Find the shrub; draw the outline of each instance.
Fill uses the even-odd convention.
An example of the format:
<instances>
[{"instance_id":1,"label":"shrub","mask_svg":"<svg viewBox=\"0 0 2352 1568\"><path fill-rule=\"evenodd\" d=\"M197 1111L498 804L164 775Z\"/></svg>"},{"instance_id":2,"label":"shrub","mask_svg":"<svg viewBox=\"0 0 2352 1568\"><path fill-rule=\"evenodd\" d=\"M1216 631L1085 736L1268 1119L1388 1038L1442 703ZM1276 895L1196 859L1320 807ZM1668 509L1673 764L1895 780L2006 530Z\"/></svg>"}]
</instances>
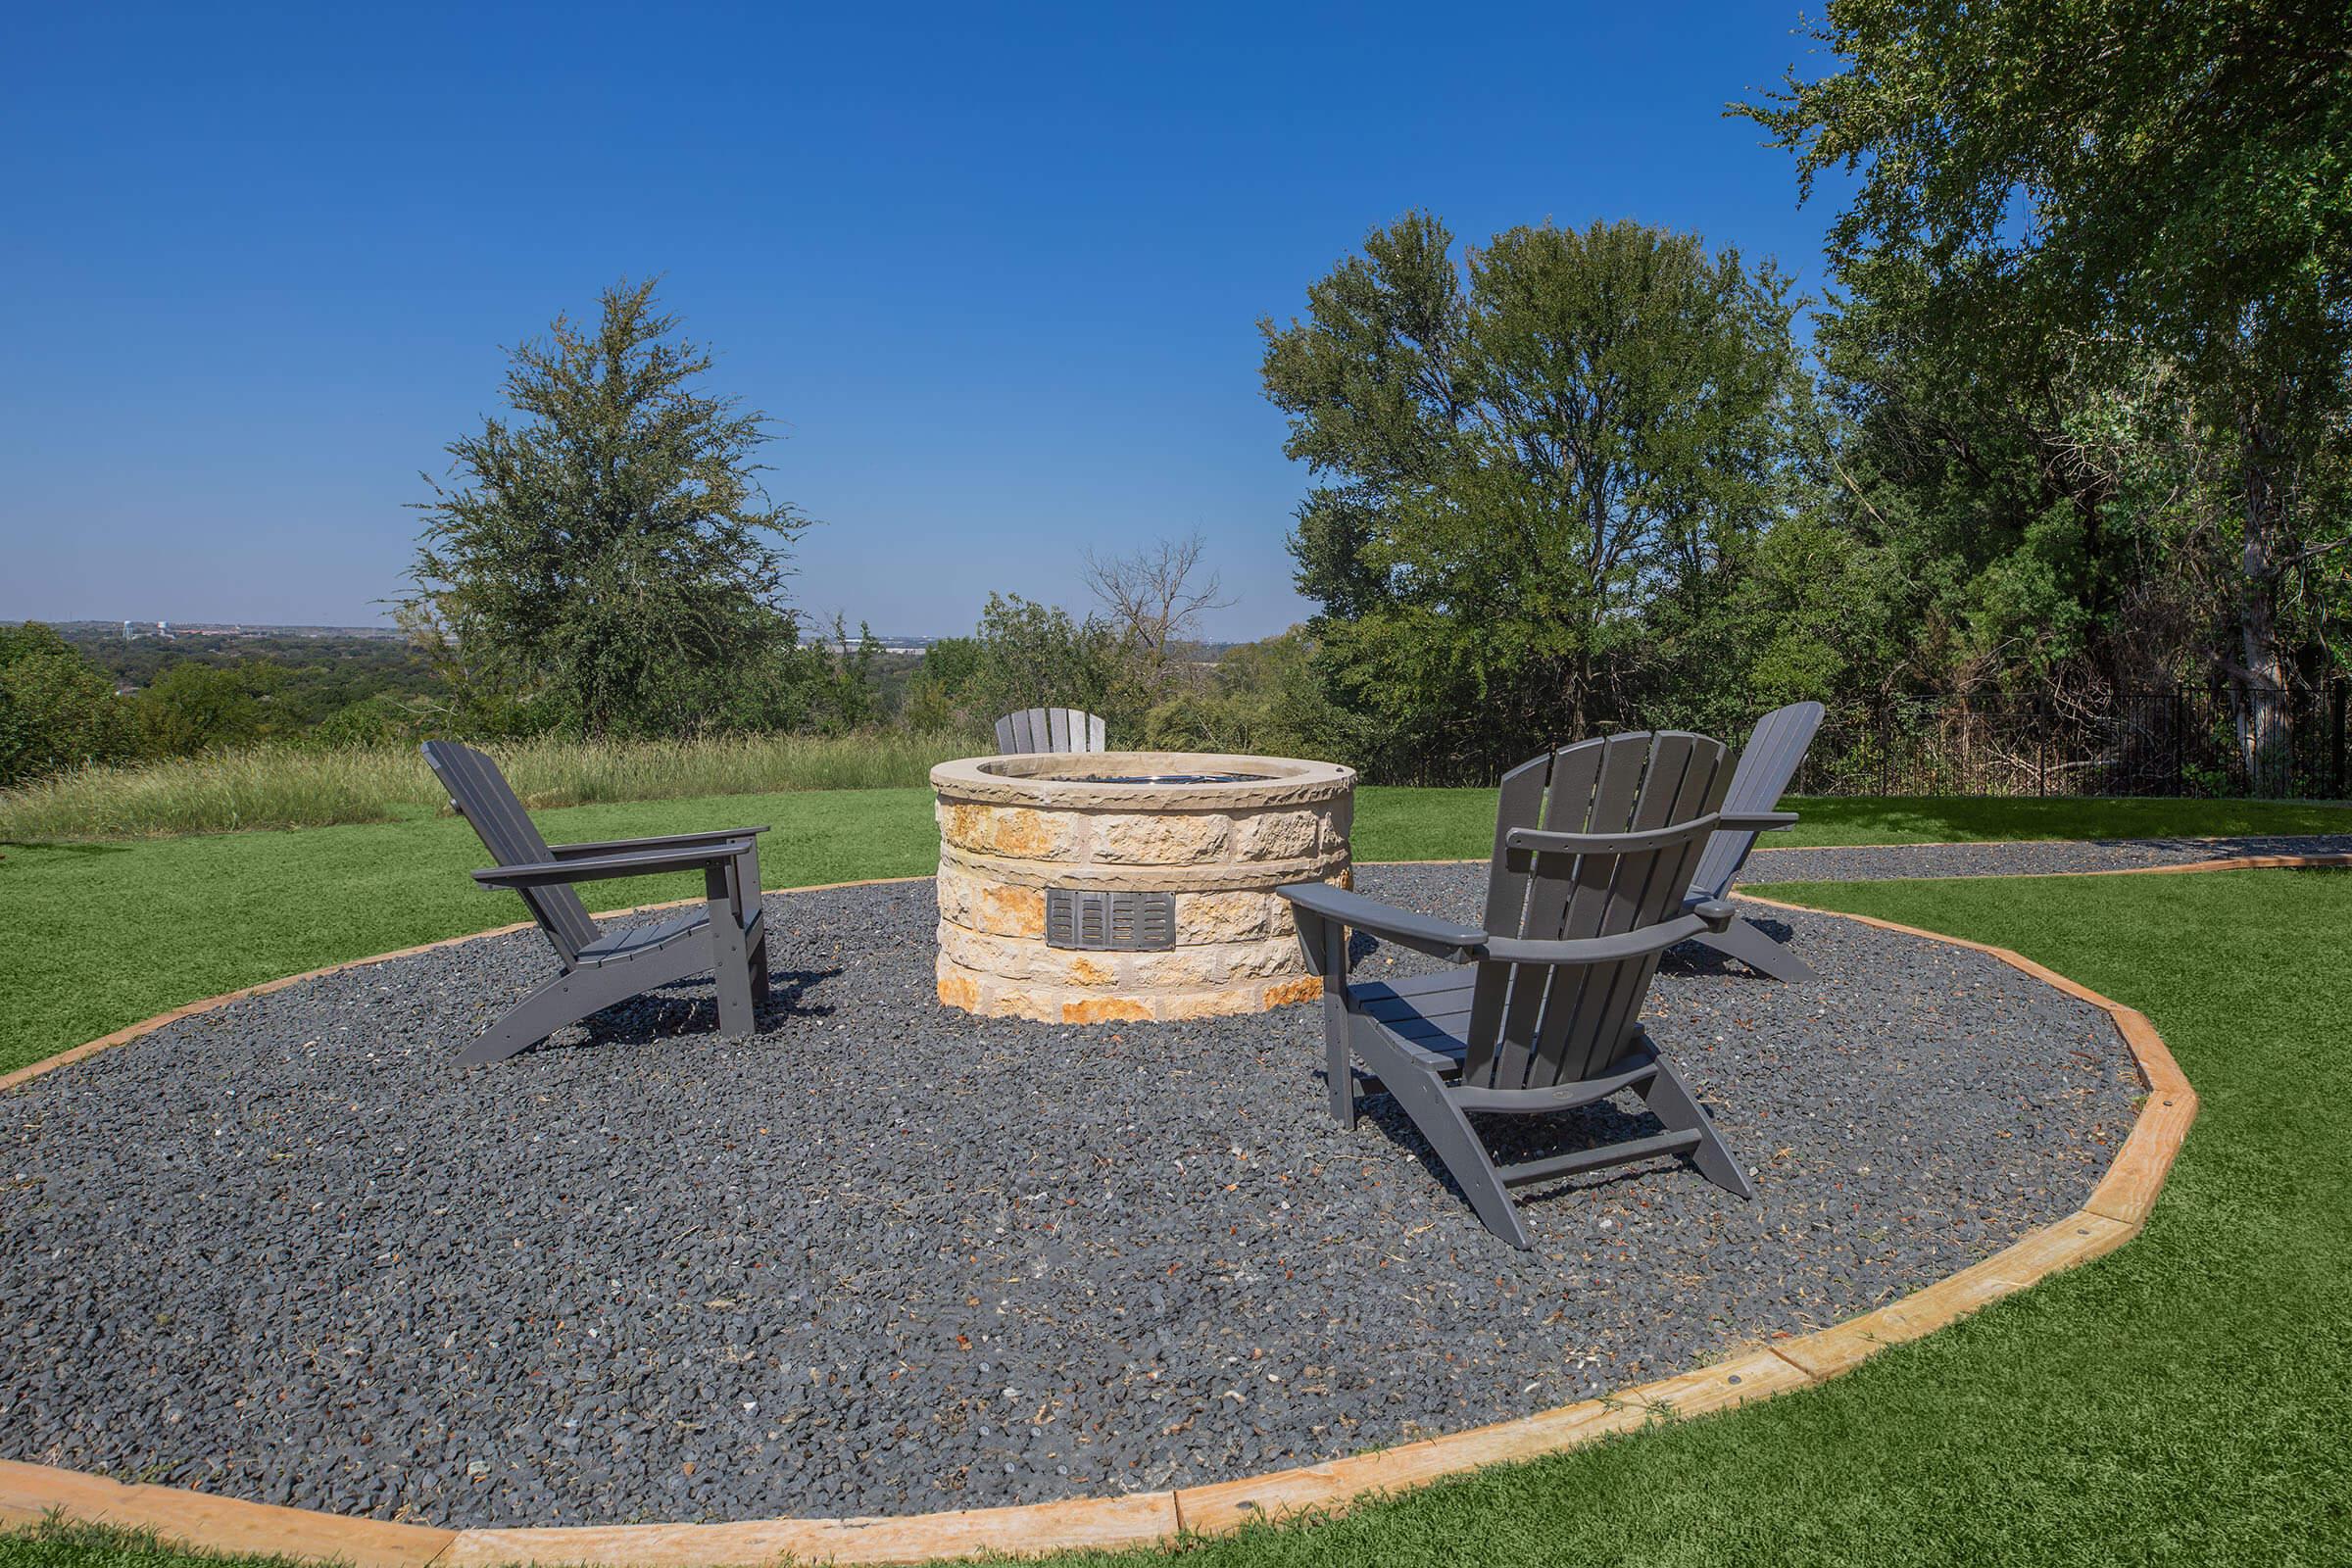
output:
<instances>
[{"instance_id":1,"label":"shrub","mask_svg":"<svg viewBox=\"0 0 2352 1568\"><path fill-rule=\"evenodd\" d=\"M71 768L128 762L140 755L140 737L128 705L116 695L113 682L48 626L30 622L19 627L0 627L0 789Z\"/></svg>"}]
</instances>

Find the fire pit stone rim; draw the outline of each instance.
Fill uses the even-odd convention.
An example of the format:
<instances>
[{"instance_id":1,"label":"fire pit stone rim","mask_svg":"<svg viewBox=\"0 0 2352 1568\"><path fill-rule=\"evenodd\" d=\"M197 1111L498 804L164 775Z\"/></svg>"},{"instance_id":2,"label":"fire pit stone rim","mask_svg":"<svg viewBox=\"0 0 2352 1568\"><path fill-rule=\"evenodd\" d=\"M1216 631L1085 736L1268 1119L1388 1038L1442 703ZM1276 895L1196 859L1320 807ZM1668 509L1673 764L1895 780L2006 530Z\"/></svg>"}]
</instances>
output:
<instances>
[{"instance_id":1,"label":"fire pit stone rim","mask_svg":"<svg viewBox=\"0 0 2352 1568\"><path fill-rule=\"evenodd\" d=\"M1078 754L1036 754L965 758L941 763L931 769L930 782L941 797L982 804L1109 811L1205 809L1243 810L1334 800L1351 793L1356 781L1355 769L1341 764L1305 760L1246 755L1130 751ZM1168 774L1247 773L1262 777L1202 783L1106 782L1090 774Z\"/></svg>"}]
</instances>

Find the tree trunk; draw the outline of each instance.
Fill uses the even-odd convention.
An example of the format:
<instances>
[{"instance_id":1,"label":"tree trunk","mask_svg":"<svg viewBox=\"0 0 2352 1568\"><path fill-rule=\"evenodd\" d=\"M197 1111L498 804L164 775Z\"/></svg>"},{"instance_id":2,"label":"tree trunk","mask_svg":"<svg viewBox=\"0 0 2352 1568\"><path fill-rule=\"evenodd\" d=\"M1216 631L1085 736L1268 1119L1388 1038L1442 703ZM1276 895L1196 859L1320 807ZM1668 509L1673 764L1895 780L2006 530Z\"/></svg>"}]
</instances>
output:
<instances>
[{"instance_id":1,"label":"tree trunk","mask_svg":"<svg viewBox=\"0 0 2352 1568\"><path fill-rule=\"evenodd\" d=\"M1583 740L1590 732L1588 710L1591 701L1592 677L1590 646L1580 647L1569 662L1564 694L1566 701L1566 743L1571 744Z\"/></svg>"},{"instance_id":2,"label":"tree trunk","mask_svg":"<svg viewBox=\"0 0 2352 1568\"><path fill-rule=\"evenodd\" d=\"M2231 677L2231 693L2240 761L2250 794L2275 797L2287 794L2292 743L2286 665L2277 635L2277 608L2280 561L2291 555L2280 452L2277 429L2260 402L2250 402L2241 415L2244 536L2237 599L2239 668Z\"/></svg>"}]
</instances>

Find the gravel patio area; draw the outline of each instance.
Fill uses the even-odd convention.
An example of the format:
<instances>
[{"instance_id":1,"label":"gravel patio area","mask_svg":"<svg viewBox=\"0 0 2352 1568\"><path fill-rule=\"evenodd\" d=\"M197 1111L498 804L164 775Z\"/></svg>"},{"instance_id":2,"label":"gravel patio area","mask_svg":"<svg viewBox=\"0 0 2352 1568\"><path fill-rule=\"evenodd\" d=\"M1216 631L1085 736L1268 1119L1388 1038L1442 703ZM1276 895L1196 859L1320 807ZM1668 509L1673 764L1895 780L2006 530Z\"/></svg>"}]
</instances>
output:
<instances>
[{"instance_id":1,"label":"gravel patio area","mask_svg":"<svg viewBox=\"0 0 2352 1568\"><path fill-rule=\"evenodd\" d=\"M456 1049L550 967L536 933L509 935L327 977L179 1022L0 1098L0 1455L280 1502L453 1525L899 1513L1211 1482L1514 1416L1708 1361L1733 1345L1837 1321L1950 1272L2081 1204L2132 1121L2137 1080L2105 1015L1981 956L1819 915L1779 917L1828 984L1795 989L1678 953L1653 993L1650 1025L1754 1171L1760 1199L1744 1205L1676 1163L1651 1161L1560 1183L1528 1200L1532 1254L1489 1237L1385 1099L1350 1135L1324 1117L1316 1008L1179 1024L1068 1028L970 1018L932 1000L934 905L928 881L769 898L774 997L756 1038L716 1041L708 981L644 999L497 1067L454 1072ZM1368 867L1358 885L1396 903L1474 918L1483 866Z\"/></svg>"}]
</instances>

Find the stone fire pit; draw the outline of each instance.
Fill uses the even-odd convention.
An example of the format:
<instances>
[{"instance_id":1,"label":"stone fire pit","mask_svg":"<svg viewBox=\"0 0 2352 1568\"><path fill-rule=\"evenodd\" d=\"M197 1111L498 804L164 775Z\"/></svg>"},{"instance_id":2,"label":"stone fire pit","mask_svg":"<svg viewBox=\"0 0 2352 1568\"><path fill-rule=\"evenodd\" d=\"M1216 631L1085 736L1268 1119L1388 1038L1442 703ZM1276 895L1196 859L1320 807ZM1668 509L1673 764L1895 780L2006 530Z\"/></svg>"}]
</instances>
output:
<instances>
[{"instance_id":1,"label":"stone fire pit","mask_svg":"<svg viewBox=\"0 0 2352 1568\"><path fill-rule=\"evenodd\" d=\"M1316 995L1321 983L1305 972L1288 907L1272 889L1298 880L1349 883L1353 769L1319 761L1235 755L1113 752L974 758L942 763L931 772L941 832L937 982L941 1002L973 1013L1069 1023L1186 1018L1257 1011Z\"/></svg>"}]
</instances>

